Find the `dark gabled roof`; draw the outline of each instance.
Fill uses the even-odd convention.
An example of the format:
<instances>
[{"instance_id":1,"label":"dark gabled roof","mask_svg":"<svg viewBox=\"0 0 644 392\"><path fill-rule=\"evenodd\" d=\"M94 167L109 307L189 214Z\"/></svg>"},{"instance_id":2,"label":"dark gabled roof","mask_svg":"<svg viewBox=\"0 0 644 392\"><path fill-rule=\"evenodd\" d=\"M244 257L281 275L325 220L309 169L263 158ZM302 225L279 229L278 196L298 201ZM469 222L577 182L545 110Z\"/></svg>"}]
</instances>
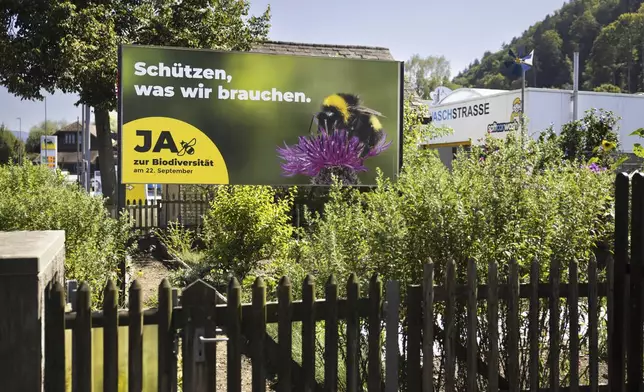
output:
<instances>
[{"instance_id":1,"label":"dark gabled roof","mask_svg":"<svg viewBox=\"0 0 644 392\"><path fill-rule=\"evenodd\" d=\"M265 41L254 45L252 52L294 55L298 55L324 57L338 57L362 59L389 60L395 60L388 48L348 45L313 44L275 41Z\"/></svg>"},{"instance_id":2,"label":"dark gabled roof","mask_svg":"<svg viewBox=\"0 0 644 392\"><path fill-rule=\"evenodd\" d=\"M71 132L80 132L82 131L82 127L79 121L76 121L69 124L55 132L55 134ZM90 133L95 136L96 136L96 127L93 123L90 126Z\"/></svg>"}]
</instances>

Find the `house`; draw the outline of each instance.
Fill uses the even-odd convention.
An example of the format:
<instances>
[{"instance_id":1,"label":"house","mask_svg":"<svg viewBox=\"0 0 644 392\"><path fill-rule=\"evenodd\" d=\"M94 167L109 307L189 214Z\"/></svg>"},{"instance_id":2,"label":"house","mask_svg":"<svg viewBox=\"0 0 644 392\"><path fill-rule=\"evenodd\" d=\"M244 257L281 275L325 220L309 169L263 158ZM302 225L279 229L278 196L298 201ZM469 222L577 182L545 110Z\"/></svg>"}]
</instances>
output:
<instances>
[{"instance_id":1,"label":"house","mask_svg":"<svg viewBox=\"0 0 644 392\"><path fill-rule=\"evenodd\" d=\"M82 149L82 125L78 120L56 131L53 135L57 137L58 144L57 148L58 168L63 171L67 171L72 175L77 175L83 158ZM98 158L98 141L96 127L93 123L90 127L90 173L100 170ZM112 140L115 163L118 159L116 142L117 138L116 133L113 131L111 136ZM36 156L32 161L37 164L40 164L40 156Z\"/></svg>"},{"instance_id":2,"label":"house","mask_svg":"<svg viewBox=\"0 0 644 392\"><path fill-rule=\"evenodd\" d=\"M82 126L80 122L76 121L60 129L54 133L58 140L58 166L62 171L67 171L71 174L79 174L79 169L83 158L82 151ZM90 125L90 132L91 136L90 143L90 152L91 156L90 163L90 173L98 170L98 140L96 136L96 129L95 125Z\"/></svg>"}]
</instances>

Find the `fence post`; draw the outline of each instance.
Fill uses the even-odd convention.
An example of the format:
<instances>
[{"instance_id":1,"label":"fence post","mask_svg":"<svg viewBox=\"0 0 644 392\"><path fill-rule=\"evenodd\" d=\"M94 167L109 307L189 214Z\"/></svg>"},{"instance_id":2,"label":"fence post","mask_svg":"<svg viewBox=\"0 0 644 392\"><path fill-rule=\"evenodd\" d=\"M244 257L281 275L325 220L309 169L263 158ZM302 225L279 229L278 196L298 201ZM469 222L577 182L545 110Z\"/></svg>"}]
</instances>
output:
<instances>
[{"instance_id":1,"label":"fence post","mask_svg":"<svg viewBox=\"0 0 644 392\"><path fill-rule=\"evenodd\" d=\"M28 392L43 390L44 356L45 287L56 282L64 284L64 253L65 236L64 231L16 231L14 232L0 232L0 330L2 334L0 341L0 380L2 380L2 390Z\"/></svg>"},{"instance_id":2,"label":"fence post","mask_svg":"<svg viewBox=\"0 0 644 392\"><path fill-rule=\"evenodd\" d=\"M626 267L628 263L629 231L629 211L630 197L629 193L630 181L627 173L619 173L616 178L615 187L615 210L614 259L612 280L613 294L613 300L609 306L608 349L609 356L608 365L609 384L611 391L621 392L625 390L626 349L625 342L626 330L625 326L626 296Z\"/></svg>"},{"instance_id":3,"label":"fence post","mask_svg":"<svg viewBox=\"0 0 644 392\"><path fill-rule=\"evenodd\" d=\"M183 390L198 392L214 391L216 386L216 353L215 322L216 290L211 286L201 280L197 280L182 291L182 306L188 311L189 321L184 331L183 342Z\"/></svg>"}]
</instances>

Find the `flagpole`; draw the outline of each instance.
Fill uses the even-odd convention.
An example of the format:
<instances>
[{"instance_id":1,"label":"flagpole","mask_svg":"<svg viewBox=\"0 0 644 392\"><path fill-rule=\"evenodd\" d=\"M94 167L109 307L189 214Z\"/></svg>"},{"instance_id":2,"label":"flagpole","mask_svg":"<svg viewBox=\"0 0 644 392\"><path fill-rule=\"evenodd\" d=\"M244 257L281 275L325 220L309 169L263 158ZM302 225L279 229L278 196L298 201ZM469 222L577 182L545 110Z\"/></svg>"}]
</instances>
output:
<instances>
[{"instance_id":1,"label":"flagpole","mask_svg":"<svg viewBox=\"0 0 644 392\"><path fill-rule=\"evenodd\" d=\"M525 111L524 113L525 104L524 100L525 96L525 78L526 72L524 68L522 66L522 76L521 97L521 113L520 122L522 131L523 131L524 119Z\"/></svg>"}]
</instances>

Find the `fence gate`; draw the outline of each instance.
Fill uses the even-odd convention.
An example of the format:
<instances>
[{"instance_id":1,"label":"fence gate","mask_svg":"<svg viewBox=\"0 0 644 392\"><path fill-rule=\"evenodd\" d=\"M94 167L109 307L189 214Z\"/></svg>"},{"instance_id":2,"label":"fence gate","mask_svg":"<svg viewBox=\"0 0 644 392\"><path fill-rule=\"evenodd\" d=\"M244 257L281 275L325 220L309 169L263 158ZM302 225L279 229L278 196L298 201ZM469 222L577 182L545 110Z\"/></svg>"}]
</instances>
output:
<instances>
[{"instance_id":1,"label":"fence gate","mask_svg":"<svg viewBox=\"0 0 644 392\"><path fill-rule=\"evenodd\" d=\"M216 325L216 308L217 298L215 289L200 280L188 286L183 292L182 299L182 308L186 310L188 318L183 333L182 353L184 362L183 385L184 390L197 392L216 391L216 342L229 340L227 338L217 337L217 332L221 332Z\"/></svg>"}]
</instances>

